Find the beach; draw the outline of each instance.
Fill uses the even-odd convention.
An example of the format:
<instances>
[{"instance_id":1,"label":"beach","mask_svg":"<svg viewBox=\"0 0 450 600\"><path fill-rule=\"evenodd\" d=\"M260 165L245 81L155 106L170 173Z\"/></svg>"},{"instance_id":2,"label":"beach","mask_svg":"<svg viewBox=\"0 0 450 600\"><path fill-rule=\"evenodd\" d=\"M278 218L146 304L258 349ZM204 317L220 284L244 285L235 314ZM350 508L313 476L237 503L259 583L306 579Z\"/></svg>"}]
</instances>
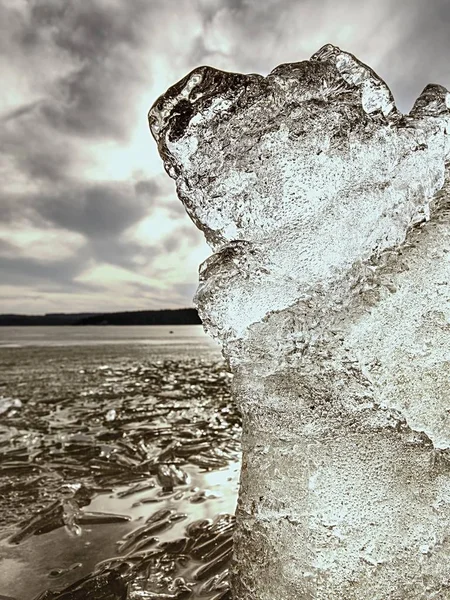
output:
<instances>
[{"instance_id":1,"label":"beach","mask_svg":"<svg viewBox=\"0 0 450 600\"><path fill-rule=\"evenodd\" d=\"M98 327L0 327L0 594L18 600L40 600L187 598L229 598L228 571L232 550L232 534L240 465L240 417L230 398L230 377L216 344L207 337L200 326Z\"/></svg>"}]
</instances>

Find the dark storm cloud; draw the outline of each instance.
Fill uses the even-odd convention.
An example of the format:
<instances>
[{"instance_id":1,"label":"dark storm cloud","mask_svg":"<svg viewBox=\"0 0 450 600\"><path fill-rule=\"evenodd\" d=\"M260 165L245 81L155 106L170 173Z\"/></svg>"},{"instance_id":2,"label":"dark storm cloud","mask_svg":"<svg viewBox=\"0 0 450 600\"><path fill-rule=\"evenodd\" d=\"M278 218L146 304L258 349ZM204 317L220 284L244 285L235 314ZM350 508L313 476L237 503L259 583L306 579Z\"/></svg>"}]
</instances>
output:
<instances>
[{"instance_id":1,"label":"dark storm cloud","mask_svg":"<svg viewBox=\"0 0 450 600\"><path fill-rule=\"evenodd\" d=\"M2 223L13 223L24 217L33 225L47 228L51 226L80 233L88 238L98 238L118 236L126 229L149 213L152 207L158 205L158 185L153 185L153 197L143 197L135 193L134 186L118 182L112 182L93 184L74 180L55 185L55 189L44 190L39 193L15 195L17 196L0 195L0 219Z\"/></svg>"},{"instance_id":2,"label":"dark storm cloud","mask_svg":"<svg viewBox=\"0 0 450 600\"><path fill-rule=\"evenodd\" d=\"M0 222L4 225L13 224L22 219L30 226L44 230L60 229L78 233L85 237L86 243L83 250L77 252L75 256L62 262L21 258L14 260L10 257L15 248L13 244L0 240L0 264L2 268L0 279L3 283L22 282L29 278L30 282L43 277L53 277L55 281L66 282L83 271L90 260L136 270L136 256L140 257L140 266L142 266L142 257L148 256L148 263L162 248L145 246L135 241L122 239L124 232L131 226L147 215L159 204L158 195L159 189L158 184L149 180L145 184L146 196L136 192L143 187L116 183L89 185L74 181L58 192L20 197L0 198ZM68 268L64 269L66 263Z\"/></svg>"},{"instance_id":3,"label":"dark storm cloud","mask_svg":"<svg viewBox=\"0 0 450 600\"><path fill-rule=\"evenodd\" d=\"M135 187L136 193L141 194L147 196L152 196L156 193L159 193L159 188L154 180L141 180L135 183Z\"/></svg>"},{"instance_id":4,"label":"dark storm cloud","mask_svg":"<svg viewBox=\"0 0 450 600\"><path fill-rule=\"evenodd\" d=\"M144 199L148 206L164 208L175 218L187 216L183 203L176 197L176 191L175 182L167 176L151 179L136 181L135 188L136 192L140 197Z\"/></svg>"},{"instance_id":5,"label":"dark storm cloud","mask_svg":"<svg viewBox=\"0 0 450 600\"><path fill-rule=\"evenodd\" d=\"M18 208L17 204L14 199L8 196L2 196L0 191L0 224L10 224L20 218L20 211L17 210Z\"/></svg>"},{"instance_id":6,"label":"dark storm cloud","mask_svg":"<svg viewBox=\"0 0 450 600\"><path fill-rule=\"evenodd\" d=\"M135 0L129 4L115 4L108 7L108 3L92 0L74 3L49 0L39 0L31 3L31 9L21 32L22 46L29 52L40 52L47 45L52 44L72 61L73 67L70 72L59 79L52 91L52 95L43 102L41 113L54 128L64 128L73 133L84 136L127 137L130 132L132 115L125 110L140 78L144 60L138 51L144 40L141 19L148 14L151 3Z\"/></svg>"},{"instance_id":7,"label":"dark storm cloud","mask_svg":"<svg viewBox=\"0 0 450 600\"><path fill-rule=\"evenodd\" d=\"M32 178L54 181L63 178L72 169L76 169L84 149L85 139L124 140L128 138L136 125L136 114L130 105L141 89L143 72L148 78L145 52L141 49L146 37L141 20L151 12L152 3L136 0L129 4L112 4L97 0L75 3L70 3L51 0L33 0L26 5L30 8L21 13L16 6L0 8L2 22L4 26L1 45L5 56L9 55L16 64L16 72L34 82L34 87L39 90L40 78L38 70L42 68L42 80L55 70L55 76L50 78L38 98L8 111L0 119L3 124L1 139L2 154L11 157L12 162L26 175ZM43 58L35 65L36 57Z\"/></svg>"},{"instance_id":8,"label":"dark storm cloud","mask_svg":"<svg viewBox=\"0 0 450 600\"><path fill-rule=\"evenodd\" d=\"M18 249L17 246L5 240L0 239L0 259L5 256L12 255L16 253Z\"/></svg>"},{"instance_id":9,"label":"dark storm cloud","mask_svg":"<svg viewBox=\"0 0 450 600\"><path fill-rule=\"evenodd\" d=\"M40 105L41 101L36 101L24 104L13 110L9 111L4 115L0 117L0 123L6 123L9 121L14 120L29 113L33 111Z\"/></svg>"},{"instance_id":10,"label":"dark storm cloud","mask_svg":"<svg viewBox=\"0 0 450 600\"><path fill-rule=\"evenodd\" d=\"M187 240L191 243L193 247L195 246L198 241L199 233L192 224L188 223L187 224L178 228L170 235L169 235L163 240L162 245L163 250L168 253L175 252L180 249L183 243Z\"/></svg>"},{"instance_id":11,"label":"dark storm cloud","mask_svg":"<svg viewBox=\"0 0 450 600\"><path fill-rule=\"evenodd\" d=\"M88 258L79 256L70 259L47 261L41 261L28 257L18 257L2 256L0 262L0 280L3 285L13 285L33 286L45 284L50 285L62 286L66 289L81 288L83 284L74 283L73 279L81 273L86 264L84 259Z\"/></svg>"},{"instance_id":12,"label":"dark storm cloud","mask_svg":"<svg viewBox=\"0 0 450 600\"><path fill-rule=\"evenodd\" d=\"M70 138L66 139L46 125L42 118L42 102L36 102L5 115L4 124L1 130L1 150L3 157L9 159L18 171L29 179L49 181L56 183L65 177L73 164L77 162L79 155L76 146Z\"/></svg>"},{"instance_id":13,"label":"dark storm cloud","mask_svg":"<svg viewBox=\"0 0 450 600\"><path fill-rule=\"evenodd\" d=\"M144 246L138 243L127 240L126 242L118 238L113 239L109 238L92 238L89 243L90 255L96 259L100 263L110 264L134 271L138 266L142 267L142 256L148 257L146 263L150 263L155 253L149 246ZM160 248L156 248L156 252L160 253Z\"/></svg>"},{"instance_id":14,"label":"dark storm cloud","mask_svg":"<svg viewBox=\"0 0 450 600\"><path fill-rule=\"evenodd\" d=\"M114 184L100 184L87 187L79 187L73 186L63 193L53 197L43 197L35 199L34 207L36 211L42 218L58 227L78 232L90 238L118 235L128 227L143 217L148 212L148 207L125 186Z\"/></svg>"}]
</instances>

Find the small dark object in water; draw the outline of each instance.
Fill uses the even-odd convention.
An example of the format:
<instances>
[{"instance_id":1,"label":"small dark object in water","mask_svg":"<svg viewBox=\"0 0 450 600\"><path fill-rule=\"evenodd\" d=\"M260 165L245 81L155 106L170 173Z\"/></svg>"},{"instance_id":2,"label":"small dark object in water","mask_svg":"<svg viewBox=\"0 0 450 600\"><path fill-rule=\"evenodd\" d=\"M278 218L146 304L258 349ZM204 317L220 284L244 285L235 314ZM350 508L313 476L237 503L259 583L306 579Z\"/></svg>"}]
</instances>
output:
<instances>
[{"instance_id":1,"label":"small dark object in water","mask_svg":"<svg viewBox=\"0 0 450 600\"><path fill-rule=\"evenodd\" d=\"M76 563L66 568L56 568L49 572L48 577L51 578L59 578L76 569L82 567L82 563ZM1 600L1 596L0 595L0 600Z\"/></svg>"}]
</instances>

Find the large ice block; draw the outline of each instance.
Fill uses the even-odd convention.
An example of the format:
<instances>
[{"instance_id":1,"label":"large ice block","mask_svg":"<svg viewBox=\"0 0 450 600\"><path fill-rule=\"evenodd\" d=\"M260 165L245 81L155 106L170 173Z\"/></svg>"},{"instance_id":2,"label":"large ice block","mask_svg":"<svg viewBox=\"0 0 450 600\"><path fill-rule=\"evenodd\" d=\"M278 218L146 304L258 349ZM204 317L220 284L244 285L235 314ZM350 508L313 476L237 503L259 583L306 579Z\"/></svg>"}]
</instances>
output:
<instances>
[{"instance_id":1,"label":"large ice block","mask_svg":"<svg viewBox=\"0 0 450 600\"><path fill-rule=\"evenodd\" d=\"M203 66L194 70L157 100L149 113L150 126L168 174L175 179L179 196L192 220L203 232L214 253L200 268L200 283L195 300L206 329L220 341L234 375L234 393L244 418L243 459L236 539L234 590L238 600L450 600L450 202L447 163L450 158L450 94L441 85L427 85L407 116L398 112L388 86L365 64L330 44L305 61L278 66L267 77L229 73Z\"/></svg>"}]
</instances>

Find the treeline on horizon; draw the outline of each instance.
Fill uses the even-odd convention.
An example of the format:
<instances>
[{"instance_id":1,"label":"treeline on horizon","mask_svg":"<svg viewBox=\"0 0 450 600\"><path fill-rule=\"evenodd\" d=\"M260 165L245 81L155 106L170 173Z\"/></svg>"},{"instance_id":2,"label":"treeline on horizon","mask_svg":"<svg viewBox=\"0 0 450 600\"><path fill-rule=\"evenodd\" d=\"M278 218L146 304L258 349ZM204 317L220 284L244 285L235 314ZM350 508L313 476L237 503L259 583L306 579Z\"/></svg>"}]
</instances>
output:
<instances>
[{"instance_id":1,"label":"treeline on horizon","mask_svg":"<svg viewBox=\"0 0 450 600\"><path fill-rule=\"evenodd\" d=\"M0 315L0 326L58 326L71 325L75 326L94 325L195 325L201 323L200 319L196 310L192 308L186 308L182 309L171 309L140 311L131 311L108 313L51 313L43 315L30 315L8 314Z\"/></svg>"}]
</instances>

